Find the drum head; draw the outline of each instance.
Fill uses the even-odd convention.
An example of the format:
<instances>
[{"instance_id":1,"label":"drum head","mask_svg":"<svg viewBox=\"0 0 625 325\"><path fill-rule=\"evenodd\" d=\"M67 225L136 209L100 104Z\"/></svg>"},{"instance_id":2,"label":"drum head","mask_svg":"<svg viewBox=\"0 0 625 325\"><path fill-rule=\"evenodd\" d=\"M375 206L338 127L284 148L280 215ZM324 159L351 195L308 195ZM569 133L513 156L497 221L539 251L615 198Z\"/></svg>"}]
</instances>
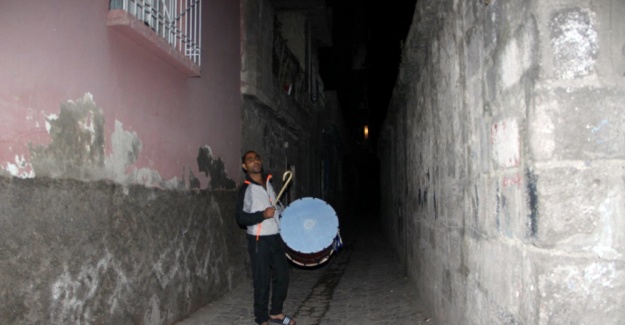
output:
<instances>
[{"instance_id":1,"label":"drum head","mask_svg":"<svg viewBox=\"0 0 625 325\"><path fill-rule=\"evenodd\" d=\"M329 204L320 199L305 197L297 200L293 202L283 211L280 224L281 228L280 233L283 240L289 248L295 251L303 253L315 253L323 250L331 245L338 232L338 219L334 210Z\"/></svg>"}]
</instances>

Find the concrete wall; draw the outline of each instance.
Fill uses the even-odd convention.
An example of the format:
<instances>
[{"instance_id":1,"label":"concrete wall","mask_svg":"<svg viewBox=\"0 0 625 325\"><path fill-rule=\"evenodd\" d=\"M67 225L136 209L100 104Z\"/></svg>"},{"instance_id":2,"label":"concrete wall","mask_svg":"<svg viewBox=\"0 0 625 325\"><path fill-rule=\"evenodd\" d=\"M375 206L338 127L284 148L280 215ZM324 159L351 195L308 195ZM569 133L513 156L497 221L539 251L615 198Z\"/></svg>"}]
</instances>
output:
<instances>
[{"instance_id":1,"label":"concrete wall","mask_svg":"<svg viewBox=\"0 0 625 325\"><path fill-rule=\"evenodd\" d=\"M5 324L172 324L218 298L246 277L247 256L241 231L232 221L234 202L231 191L203 191L195 193L149 188L137 185L126 187L105 182L84 182L73 180L53 180L37 177L32 179L0 178L0 222L1 292L0 317Z\"/></svg>"},{"instance_id":2,"label":"concrete wall","mask_svg":"<svg viewBox=\"0 0 625 325\"><path fill-rule=\"evenodd\" d=\"M281 24L280 28L280 32L282 36L286 41L289 48L297 60L299 62L303 65L306 61L306 42L307 38L306 23L307 16L305 12L294 12L290 11L282 12L278 11L276 15ZM301 67L306 70L306 65Z\"/></svg>"},{"instance_id":3,"label":"concrete wall","mask_svg":"<svg viewBox=\"0 0 625 325\"><path fill-rule=\"evenodd\" d=\"M202 61L200 76L190 78L140 43L107 25L109 0L79 2L67 0L41 1L3 2L0 11L0 115L0 250L4 262L0 264L0 320L15 324L118 323L169 324L186 316L246 276L245 246L233 216L236 183L240 169L241 126L240 71L240 3L225 0L203 2Z\"/></svg>"},{"instance_id":4,"label":"concrete wall","mask_svg":"<svg viewBox=\"0 0 625 325\"><path fill-rule=\"evenodd\" d=\"M419 1L403 54L403 61L380 144L382 168L382 208L386 231L420 291L421 296L435 314L436 324L618 324L625 322L625 216L624 119L625 87L622 79L625 71L625 4L621 1Z\"/></svg>"}]
</instances>

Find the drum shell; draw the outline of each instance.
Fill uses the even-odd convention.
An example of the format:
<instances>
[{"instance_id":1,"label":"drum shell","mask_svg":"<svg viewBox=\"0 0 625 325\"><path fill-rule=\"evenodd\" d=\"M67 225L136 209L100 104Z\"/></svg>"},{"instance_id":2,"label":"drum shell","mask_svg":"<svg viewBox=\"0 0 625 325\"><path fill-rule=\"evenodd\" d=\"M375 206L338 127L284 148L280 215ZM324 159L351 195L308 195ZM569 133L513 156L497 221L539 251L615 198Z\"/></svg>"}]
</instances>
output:
<instances>
[{"instance_id":1,"label":"drum shell","mask_svg":"<svg viewBox=\"0 0 625 325\"><path fill-rule=\"evenodd\" d=\"M301 253L291 249L286 245L286 254L289 259L295 264L306 267L315 266L325 263L331 256L334 250L331 246L319 252L315 253Z\"/></svg>"},{"instance_id":2,"label":"drum shell","mask_svg":"<svg viewBox=\"0 0 625 325\"><path fill-rule=\"evenodd\" d=\"M294 263L301 266L315 266L323 263L328 260L334 251L333 247L333 243L338 233L338 219L334 210L331 206L322 200L308 197L293 201L283 212L281 218L281 227L280 232L286 247L287 257Z\"/></svg>"}]
</instances>

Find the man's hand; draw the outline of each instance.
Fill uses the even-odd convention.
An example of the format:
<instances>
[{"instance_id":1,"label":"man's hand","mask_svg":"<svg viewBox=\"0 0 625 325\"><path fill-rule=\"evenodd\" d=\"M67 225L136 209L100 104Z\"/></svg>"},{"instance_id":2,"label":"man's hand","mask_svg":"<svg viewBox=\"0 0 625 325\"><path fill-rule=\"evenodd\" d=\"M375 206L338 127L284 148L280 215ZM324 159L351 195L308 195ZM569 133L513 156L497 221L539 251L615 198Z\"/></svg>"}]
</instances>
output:
<instances>
[{"instance_id":1,"label":"man's hand","mask_svg":"<svg viewBox=\"0 0 625 325\"><path fill-rule=\"evenodd\" d=\"M263 217L266 219L274 217L276 209L273 207L268 207L270 208L266 208L263 213Z\"/></svg>"}]
</instances>

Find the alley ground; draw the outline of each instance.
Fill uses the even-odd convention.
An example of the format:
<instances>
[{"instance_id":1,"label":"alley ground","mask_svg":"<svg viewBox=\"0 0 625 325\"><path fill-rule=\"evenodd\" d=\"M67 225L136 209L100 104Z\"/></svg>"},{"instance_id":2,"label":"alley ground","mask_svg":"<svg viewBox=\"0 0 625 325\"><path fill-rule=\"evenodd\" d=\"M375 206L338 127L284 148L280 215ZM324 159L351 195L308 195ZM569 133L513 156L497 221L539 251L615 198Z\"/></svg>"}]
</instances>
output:
<instances>
[{"instance_id":1,"label":"alley ground","mask_svg":"<svg viewBox=\"0 0 625 325\"><path fill-rule=\"evenodd\" d=\"M299 325L340 325L433 324L428 314L417 299L417 289L409 281L402 270L395 254L375 223L368 223L349 234L342 235L345 243L344 248L324 265L313 269L291 268L291 281L288 298L285 304L284 312L295 317ZM222 324L254 324L251 280L237 285L231 293L203 308L177 325Z\"/></svg>"}]
</instances>

